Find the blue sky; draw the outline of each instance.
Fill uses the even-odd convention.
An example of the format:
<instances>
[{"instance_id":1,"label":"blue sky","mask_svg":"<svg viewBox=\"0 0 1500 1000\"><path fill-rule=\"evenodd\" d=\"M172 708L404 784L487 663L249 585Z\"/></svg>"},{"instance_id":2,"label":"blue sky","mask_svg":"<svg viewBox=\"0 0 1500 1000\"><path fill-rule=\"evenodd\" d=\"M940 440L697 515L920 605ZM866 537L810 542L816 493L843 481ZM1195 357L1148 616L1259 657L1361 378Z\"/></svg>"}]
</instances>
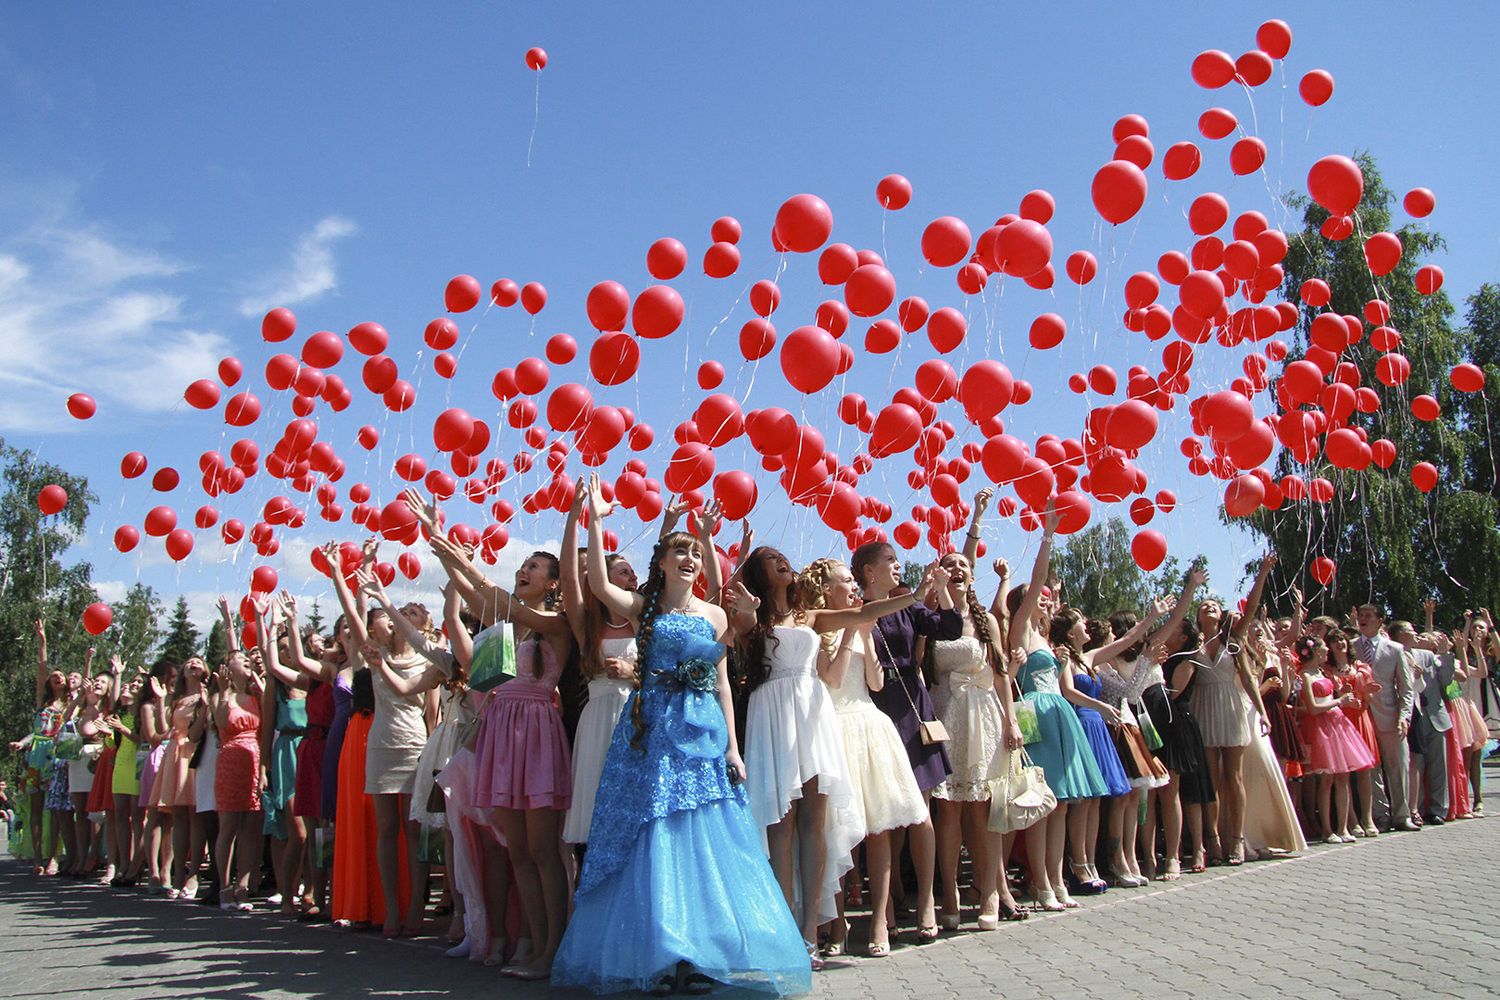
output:
<instances>
[{"instance_id":1,"label":"blue sky","mask_svg":"<svg viewBox=\"0 0 1500 1000\"><path fill-rule=\"evenodd\" d=\"M87 476L101 499L81 553L109 596L136 580L190 597L203 625L212 594L242 591L256 557L199 532L194 556L174 566L154 540L120 556L108 539L162 501L187 519L200 503L196 456L240 436L181 402L182 388L233 354L267 407L254 435L266 451L290 417L287 399L264 388L264 361L310 332L377 320L392 332L391 354L420 392L410 413L390 416L360 386L353 351L336 370L356 391L349 411L314 415L351 469L339 487L367 481L381 500L394 497L391 460L409 450L431 455L430 421L447 404L496 417L489 379L562 331L591 344L583 300L595 281L619 280L633 295L650 284L644 251L661 235L687 244L690 266L673 284L689 304L682 330L648 345L640 379L594 396L632 408L658 431L651 474L665 466L671 430L702 398L692 376L700 360L719 359L744 407L779 405L818 425L846 462L862 444L834 415L837 393L805 400L787 387L773 356L752 368L735 347L754 280L777 278L784 295L775 322L783 337L833 291L817 283L815 257L773 254L768 233L778 204L798 192L818 193L834 210L834 240L883 253L904 295L966 311L971 334L949 360L957 367L994 355L1037 386L1035 401L1006 414L1017 436L1077 435L1092 399L1068 392L1066 376L1095 364L1160 366L1160 348L1119 326L1123 278L1191 242L1183 214L1192 197L1211 190L1290 227L1275 199L1326 153L1373 152L1392 189L1433 188L1448 290L1457 302L1499 274L1497 17L1483 4L1315 4L1094 4L554 5L333 3L237 5L8 5L0 21L0 436ZM1077 248L1096 253L1102 275L1083 290L1063 279L1045 293L1011 280L970 298L919 256L920 232L933 217L956 214L977 233L1036 187L1056 196L1055 264ZM1219 482L1190 477L1176 448L1188 424L1181 405L1139 460L1156 488L1175 489L1183 505L1155 522L1177 555L1209 554L1219 589L1232 590L1254 539L1218 525ZM539 316L484 306L460 316L461 371L449 384L434 375L420 331L443 311L443 285L458 273L544 283L551 299ZM1145 209L1122 227L1103 225L1089 203L1089 180L1112 154L1111 125L1126 112L1146 116L1157 152ZM1204 48L1243 53L1267 17L1290 21L1293 49L1262 88L1205 91L1190 80L1190 62ZM762 473L759 535L805 561L839 544L804 508L790 508ZM1271 150L1264 173L1236 179L1227 168L1228 144L1198 137L1196 119L1209 106L1229 107ZM933 353L921 334L892 356L862 357L839 386L881 404ZM273 564L295 589L316 593L306 551L331 535L312 509L309 527L285 534ZM721 281L700 273L712 221L727 214L744 223L741 270ZM879 463L860 488L897 508L890 527L926 498L906 486L909 457ZM119 456L134 449L184 472L184 485L165 497L118 475ZM1193 390L1228 386L1245 348L1201 350ZM1184 183L1161 178L1159 155L1182 138L1204 147L1204 169ZM251 524L267 497L289 491L262 475L218 508ZM1032 352L1025 331L1042 311L1064 315L1070 334L1054 352ZM557 539L560 516L514 521L507 555ZM296 311L299 335L286 346L262 343L259 316L273 304ZM1316 67L1336 77L1334 99L1313 111L1296 96L1297 80ZM882 211L873 190L886 173L909 176L916 194L902 212ZM1028 540L1018 527L995 522L986 536L993 552L1022 558ZM67 418L62 401L74 390L97 396L101 415L83 424ZM757 467L744 440L719 449L719 469ZM368 458L352 441L361 423L381 426L384 441ZM587 375L581 358L552 372L553 385ZM533 44L551 56L540 75L522 61ZM513 455L518 432L505 428L492 454ZM450 500L451 518L476 521L480 508ZM626 512L617 525L629 543L644 529ZM504 496L537 486L536 472Z\"/></svg>"}]
</instances>

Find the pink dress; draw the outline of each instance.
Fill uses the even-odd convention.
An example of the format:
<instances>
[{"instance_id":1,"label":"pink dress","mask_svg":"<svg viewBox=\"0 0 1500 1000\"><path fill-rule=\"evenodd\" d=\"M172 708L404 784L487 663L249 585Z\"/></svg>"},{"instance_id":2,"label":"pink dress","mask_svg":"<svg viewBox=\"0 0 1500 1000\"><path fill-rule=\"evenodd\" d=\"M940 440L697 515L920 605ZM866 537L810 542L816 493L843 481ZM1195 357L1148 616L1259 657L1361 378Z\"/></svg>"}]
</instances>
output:
<instances>
[{"instance_id":1,"label":"pink dress","mask_svg":"<svg viewBox=\"0 0 1500 1000\"><path fill-rule=\"evenodd\" d=\"M1374 683L1372 670L1368 664L1358 660L1353 666L1353 673L1338 675L1334 678L1338 695L1350 690L1355 696L1355 700L1343 706L1342 711L1349 719L1369 749L1373 757L1378 761L1380 752L1377 736L1367 708L1371 695L1369 688Z\"/></svg>"},{"instance_id":2,"label":"pink dress","mask_svg":"<svg viewBox=\"0 0 1500 1000\"><path fill-rule=\"evenodd\" d=\"M568 741L554 698L562 669L549 642L534 636L516 645L516 676L494 690L482 712L475 750L474 805L479 808L534 809L568 809L572 794L571 759ZM534 674L534 664L539 654L541 665L540 677Z\"/></svg>"},{"instance_id":3,"label":"pink dress","mask_svg":"<svg viewBox=\"0 0 1500 1000\"><path fill-rule=\"evenodd\" d=\"M1364 740L1344 712L1337 708L1326 711L1308 713L1304 718L1304 734L1308 739L1308 765L1305 769L1306 773L1319 774L1343 774L1373 768L1376 762ZM1312 679L1312 695L1318 699L1334 698L1335 684L1325 676Z\"/></svg>"}]
</instances>

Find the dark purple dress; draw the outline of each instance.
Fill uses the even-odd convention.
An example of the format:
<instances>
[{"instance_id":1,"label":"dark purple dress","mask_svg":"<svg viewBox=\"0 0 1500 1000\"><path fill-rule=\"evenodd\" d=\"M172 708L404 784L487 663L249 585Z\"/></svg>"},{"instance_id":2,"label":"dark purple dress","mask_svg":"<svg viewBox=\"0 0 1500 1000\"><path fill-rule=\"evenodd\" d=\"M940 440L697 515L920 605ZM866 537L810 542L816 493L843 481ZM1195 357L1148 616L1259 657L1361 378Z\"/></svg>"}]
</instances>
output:
<instances>
[{"instance_id":1,"label":"dark purple dress","mask_svg":"<svg viewBox=\"0 0 1500 1000\"><path fill-rule=\"evenodd\" d=\"M877 634L874 639L876 653L885 672L886 681L883 690L870 693L876 705L892 719L905 745L918 786L925 792L937 786L952 772L943 743L923 744L920 733L920 722L936 720L934 707L914 658L916 637L920 635L939 640L954 641L963 635L963 619L957 610L934 610L916 605L877 619Z\"/></svg>"},{"instance_id":2,"label":"dark purple dress","mask_svg":"<svg viewBox=\"0 0 1500 1000\"><path fill-rule=\"evenodd\" d=\"M333 696L334 712L332 722L328 730L324 749L320 803L321 818L330 821L335 819L338 794L338 766L347 727L352 711L353 695L352 684L339 673L333 683Z\"/></svg>"}]
</instances>

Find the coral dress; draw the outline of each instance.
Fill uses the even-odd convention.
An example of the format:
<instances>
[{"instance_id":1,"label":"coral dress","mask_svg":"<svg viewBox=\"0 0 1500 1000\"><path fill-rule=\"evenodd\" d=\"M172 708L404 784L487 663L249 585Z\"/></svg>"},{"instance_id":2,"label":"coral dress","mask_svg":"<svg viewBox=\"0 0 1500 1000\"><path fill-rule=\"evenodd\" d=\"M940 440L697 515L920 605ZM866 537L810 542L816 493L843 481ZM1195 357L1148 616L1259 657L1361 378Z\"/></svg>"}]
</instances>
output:
<instances>
[{"instance_id":1,"label":"coral dress","mask_svg":"<svg viewBox=\"0 0 1500 1000\"><path fill-rule=\"evenodd\" d=\"M710 621L695 615L670 614L656 618L646 652L643 682L617 724L595 799L593 824L571 919L553 965L551 985L585 987L596 993L647 990L684 960L706 975L728 984L782 994L809 992L811 988L810 963L801 936L771 871L743 789L730 781L724 758L730 734L716 693L675 680L678 664L699 660L715 662L724 654ZM638 734L629 706L638 698L646 728L639 751L630 746Z\"/></svg>"},{"instance_id":2,"label":"coral dress","mask_svg":"<svg viewBox=\"0 0 1500 1000\"><path fill-rule=\"evenodd\" d=\"M1335 708L1326 711L1308 713L1304 719L1304 733L1309 743L1307 774L1343 774L1373 768L1377 761L1345 713ZM1333 698L1336 686L1329 678L1319 676L1311 680L1311 688L1314 698Z\"/></svg>"},{"instance_id":3,"label":"coral dress","mask_svg":"<svg viewBox=\"0 0 1500 1000\"><path fill-rule=\"evenodd\" d=\"M176 807L195 807L195 777L190 766L196 746L189 738L189 731L198 703L198 698L182 698L173 706L170 717L171 733L165 744L166 749L161 766L157 769L152 796L152 803L165 811Z\"/></svg>"},{"instance_id":4,"label":"coral dress","mask_svg":"<svg viewBox=\"0 0 1500 1000\"><path fill-rule=\"evenodd\" d=\"M562 836L567 843L587 843L596 792L614 730L633 688L632 681L612 678L601 673L588 682L588 699L579 719L572 752L572 799ZM622 659L634 665L636 660L636 645L634 637L617 637L600 640L600 657Z\"/></svg>"},{"instance_id":5,"label":"coral dress","mask_svg":"<svg viewBox=\"0 0 1500 1000\"><path fill-rule=\"evenodd\" d=\"M474 804L477 808L536 809L568 809L572 795L571 754L561 715L552 700L563 670L550 643L535 635L516 645L517 675L494 690L481 715L475 750L476 762ZM538 677L533 664L539 655L542 670Z\"/></svg>"},{"instance_id":6,"label":"coral dress","mask_svg":"<svg viewBox=\"0 0 1500 1000\"><path fill-rule=\"evenodd\" d=\"M238 696L231 696L226 719L227 724L222 730L214 786L217 809L220 813L253 812L260 810L260 744L259 735L260 719L259 704L252 700L250 709L241 707Z\"/></svg>"}]
</instances>

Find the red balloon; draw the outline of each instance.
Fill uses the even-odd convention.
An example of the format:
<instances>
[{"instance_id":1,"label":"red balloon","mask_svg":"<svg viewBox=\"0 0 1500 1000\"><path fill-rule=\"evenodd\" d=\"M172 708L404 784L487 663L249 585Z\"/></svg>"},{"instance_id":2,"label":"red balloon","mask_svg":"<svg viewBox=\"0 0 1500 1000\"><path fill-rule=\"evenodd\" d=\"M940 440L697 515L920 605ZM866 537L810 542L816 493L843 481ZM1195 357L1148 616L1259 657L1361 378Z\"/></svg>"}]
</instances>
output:
<instances>
[{"instance_id":1,"label":"red balloon","mask_svg":"<svg viewBox=\"0 0 1500 1000\"><path fill-rule=\"evenodd\" d=\"M1232 172L1241 176L1251 174L1260 169L1267 159L1267 146L1259 137L1250 136L1238 140L1231 150L1230 161Z\"/></svg>"},{"instance_id":2,"label":"red balloon","mask_svg":"<svg viewBox=\"0 0 1500 1000\"><path fill-rule=\"evenodd\" d=\"M1137 533L1132 540L1131 549L1133 559L1142 570L1150 572L1158 568L1165 559L1168 549L1166 539L1160 532L1153 529L1147 529Z\"/></svg>"},{"instance_id":3,"label":"red balloon","mask_svg":"<svg viewBox=\"0 0 1500 1000\"><path fill-rule=\"evenodd\" d=\"M268 342L279 342L289 339L294 333L296 326L296 320L294 314L286 308L276 308L269 311L262 320L262 335L264 340Z\"/></svg>"},{"instance_id":4,"label":"red balloon","mask_svg":"<svg viewBox=\"0 0 1500 1000\"><path fill-rule=\"evenodd\" d=\"M217 405L220 397L219 387L213 380L201 379L190 384L185 391L184 396L189 405L197 409L209 409Z\"/></svg>"},{"instance_id":5,"label":"red balloon","mask_svg":"<svg viewBox=\"0 0 1500 1000\"><path fill-rule=\"evenodd\" d=\"M534 315L540 312L547 302L547 292L544 286L538 282L529 282L522 287L520 299L524 309L530 314Z\"/></svg>"},{"instance_id":6,"label":"red balloon","mask_svg":"<svg viewBox=\"0 0 1500 1000\"><path fill-rule=\"evenodd\" d=\"M1253 404L1244 396L1232 390L1224 390L1207 396L1202 409L1202 419L1214 439L1227 444L1234 441L1249 432L1255 421Z\"/></svg>"},{"instance_id":7,"label":"red balloon","mask_svg":"<svg viewBox=\"0 0 1500 1000\"><path fill-rule=\"evenodd\" d=\"M1022 219L1003 227L995 238L992 250L992 264L996 270L1003 269L1006 274L1018 277L1028 278L1038 274L1047 266L1054 248L1050 234L1045 227L1036 222Z\"/></svg>"},{"instance_id":8,"label":"red balloon","mask_svg":"<svg viewBox=\"0 0 1500 1000\"><path fill-rule=\"evenodd\" d=\"M1334 78L1326 71L1317 68L1304 75L1299 84L1299 94L1308 105L1315 107L1321 106L1331 98L1334 90Z\"/></svg>"},{"instance_id":9,"label":"red balloon","mask_svg":"<svg viewBox=\"0 0 1500 1000\"><path fill-rule=\"evenodd\" d=\"M1065 269L1069 278L1077 284L1081 285L1088 284L1096 276L1098 269L1097 259L1090 252L1081 250L1075 252L1068 257Z\"/></svg>"},{"instance_id":10,"label":"red balloon","mask_svg":"<svg viewBox=\"0 0 1500 1000\"><path fill-rule=\"evenodd\" d=\"M169 492L175 489L179 484L180 478L176 470L169 467L163 467L154 474L152 484L154 490L160 492Z\"/></svg>"},{"instance_id":11,"label":"red balloon","mask_svg":"<svg viewBox=\"0 0 1500 1000\"><path fill-rule=\"evenodd\" d=\"M819 258L818 271L820 280L827 285L842 285L857 267L862 266L859 256L852 246L842 243L834 243L825 248Z\"/></svg>"},{"instance_id":12,"label":"red balloon","mask_svg":"<svg viewBox=\"0 0 1500 1000\"><path fill-rule=\"evenodd\" d=\"M1058 345L1062 340L1066 332L1066 324L1062 317L1054 313L1046 313L1036 318L1031 325L1029 336L1031 345L1038 350L1048 350Z\"/></svg>"},{"instance_id":13,"label":"red balloon","mask_svg":"<svg viewBox=\"0 0 1500 1000\"><path fill-rule=\"evenodd\" d=\"M623 286L613 281L604 281L597 284L589 291L586 302L586 310L590 323L601 332L615 331L623 329L630 306L630 296Z\"/></svg>"},{"instance_id":14,"label":"red balloon","mask_svg":"<svg viewBox=\"0 0 1500 1000\"><path fill-rule=\"evenodd\" d=\"M86 607L82 615L82 622L86 631L92 635L100 635L109 628L113 620L113 612L109 605L101 602L96 602Z\"/></svg>"},{"instance_id":15,"label":"red balloon","mask_svg":"<svg viewBox=\"0 0 1500 1000\"><path fill-rule=\"evenodd\" d=\"M478 304L483 291L477 279L469 275L458 275L451 279L445 289L445 306L451 312L458 313L468 311Z\"/></svg>"},{"instance_id":16,"label":"red balloon","mask_svg":"<svg viewBox=\"0 0 1500 1000\"><path fill-rule=\"evenodd\" d=\"M1195 198L1189 209L1188 217L1191 230L1197 235L1204 236L1218 232L1227 223L1230 211L1229 203L1222 195L1215 193L1208 193Z\"/></svg>"},{"instance_id":17,"label":"red balloon","mask_svg":"<svg viewBox=\"0 0 1500 1000\"><path fill-rule=\"evenodd\" d=\"M921 251L927 261L937 267L946 267L958 263L968 256L972 243L970 230L962 220L946 215L931 222L924 231L921 242Z\"/></svg>"},{"instance_id":18,"label":"red balloon","mask_svg":"<svg viewBox=\"0 0 1500 1000\"><path fill-rule=\"evenodd\" d=\"M1415 188L1408 192L1403 199L1403 206L1406 212L1414 218L1425 218L1435 209L1435 196L1431 190L1426 188Z\"/></svg>"},{"instance_id":19,"label":"red balloon","mask_svg":"<svg viewBox=\"0 0 1500 1000\"><path fill-rule=\"evenodd\" d=\"M714 278L725 278L735 273L739 267L741 256L738 246L728 243L719 242L712 244L705 253L703 263L704 274Z\"/></svg>"},{"instance_id":20,"label":"red balloon","mask_svg":"<svg viewBox=\"0 0 1500 1000\"><path fill-rule=\"evenodd\" d=\"M1324 586L1329 586L1334 578L1337 567L1333 560L1326 557L1320 557L1313 560L1310 566L1311 574L1317 582Z\"/></svg>"},{"instance_id":21,"label":"red balloon","mask_svg":"<svg viewBox=\"0 0 1500 1000\"><path fill-rule=\"evenodd\" d=\"M43 515L52 515L58 513L66 506L68 498L66 491L61 487L55 484L49 484L39 491L37 503L39 509Z\"/></svg>"},{"instance_id":22,"label":"red balloon","mask_svg":"<svg viewBox=\"0 0 1500 1000\"><path fill-rule=\"evenodd\" d=\"M1147 168L1154 159L1154 146L1145 136L1137 135L1131 135L1118 142L1113 158L1132 162L1143 170Z\"/></svg>"},{"instance_id":23,"label":"red balloon","mask_svg":"<svg viewBox=\"0 0 1500 1000\"><path fill-rule=\"evenodd\" d=\"M302 349L301 356L304 363L318 369L324 369L335 366L341 360L343 353L343 339L331 331L319 331L308 338Z\"/></svg>"},{"instance_id":24,"label":"red balloon","mask_svg":"<svg viewBox=\"0 0 1500 1000\"><path fill-rule=\"evenodd\" d=\"M793 387L804 393L818 392L827 386L837 374L841 358L838 342L825 330L816 326L804 326L796 329L783 342L780 357L783 374Z\"/></svg>"},{"instance_id":25,"label":"red balloon","mask_svg":"<svg viewBox=\"0 0 1500 1000\"><path fill-rule=\"evenodd\" d=\"M433 432L435 446L441 451L450 452L463 447L473 434L475 420L467 412L458 408L450 408L439 414L434 423Z\"/></svg>"},{"instance_id":26,"label":"red balloon","mask_svg":"<svg viewBox=\"0 0 1500 1000\"><path fill-rule=\"evenodd\" d=\"M928 320L927 327L930 343L941 353L948 353L957 348L967 333L967 324L962 314L954 307L944 307L934 312Z\"/></svg>"},{"instance_id":27,"label":"red balloon","mask_svg":"<svg viewBox=\"0 0 1500 1000\"><path fill-rule=\"evenodd\" d=\"M1193 60L1191 71L1193 80L1205 89L1215 89L1223 87L1234 80L1236 72L1233 59L1229 54L1220 50L1205 50Z\"/></svg>"},{"instance_id":28,"label":"red balloon","mask_svg":"<svg viewBox=\"0 0 1500 1000\"><path fill-rule=\"evenodd\" d=\"M878 203L888 210L898 210L905 207L909 203L912 193L912 185L906 177L898 174L892 174L883 178L878 182L876 191Z\"/></svg>"},{"instance_id":29,"label":"red balloon","mask_svg":"<svg viewBox=\"0 0 1500 1000\"><path fill-rule=\"evenodd\" d=\"M1159 425L1155 407L1140 399L1128 399L1112 409L1106 428L1106 440L1116 447L1128 450L1144 448L1156 436Z\"/></svg>"},{"instance_id":30,"label":"red balloon","mask_svg":"<svg viewBox=\"0 0 1500 1000\"><path fill-rule=\"evenodd\" d=\"M1203 321L1212 320L1224 306L1226 297L1223 284L1213 271L1199 269L1192 272L1185 277L1180 288L1179 297L1182 308L1192 316Z\"/></svg>"},{"instance_id":31,"label":"red balloon","mask_svg":"<svg viewBox=\"0 0 1500 1000\"><path fill-rule=\"evenodd\" d=\"M876 418L870 436L868 450L871 456L878 459L905 452L915 446L922 433L922 419L915 409L903 403L892 403L882 409Z\"/></svg>"},{"instance_id":32,"label":"red balloon","mask_svg":"<svg viewBox=\"0 0 1500 1000\"><path fill-rule=\"evenodd\" d=\"M1272 58L1265 51L1253 50L1245 53L1235 62L1236 78L1249 87L1257 87L1265 83L1270 77L1274 68Z\"/></svg>"},{"instance_id":33,"label":"red balloon","mask_svg":"<svg viewBox=\"0 0 1500 1000\"><path fill-rule=\"evenodd\" d=\"M1318 160L1309 171L1307 184L1309 193L1316 202L1335 216L1349 216L1358 205L1364 191L1364 179L1358 164L1348 157L1337 155L1330 155Z\"/></svg>"},{"instance_id":34,"label":"red balloon","mask_svg":"<svg viewBox=\"0 0 1500 1000\"><path fill-rule=\"evenodd\" d=\"M1411 411L1416 418L1425 422L1429 422L1439 419L1442 414L1441 407L1435 397L1422 393L1411 400Z\"/></svg>"},{"instance_id":35,"label":"red balloon","mask_svg":"<svg viewBox=\"0 0 1500 1000\"><path fill-rule=\"evenodd\" d=\"M823 200L811 194L799 194L785 201L777 212L773 229L774 239L791 252L806 253L816 250L826 242L832 232L833 218L831 210Z\"/></svg>"},{"instance_id":36,"label":"red balloon","mask_svg":"<svg viewBox=\"0 0 1500 1000\"><path fill-rule=\"evenodd\" d=\"M118 528L114 534L113 540L118 551L125 553L134 549L139 541L140 535L138 530L132 525L125 525Z\"/></svg>"},{"instance_id":37,"label":"red balloon","mask_svg":"<svg viewBox=\"0 0 1500 1000\"><path fill-rule=\"evenodd\" d=\"M86 393L75 393L69 396L66 404L69 414L76 419L85 420L90 418L95 414L97 407L95 400Z\"/></svg>"},{"instance_id":38,"label":"red balloon","mask_svg":"<svg viewBox=\"0 0 1500 1000\"><path fill-rule=\"evenodd\" d=\"M690 442L679 447L674 453L663 475L663 484L672 492L681 494L701 487L712 477L715 465L714 452L703 442Z\"/></svg>"},{"instance_id":39,"label":"red balloon","mask_svg":"<svg viewBox=\"0 0 1500 1000\"><path fill-rule=\"evenodd\" d=\"M160 537L165 535L176 527L177 521L176 513L170 507L158 506L150 511L146 516L144 524L147 534L153 537Z\"/></svg>"},{"instance_id":40,"label":"red balloon","mask_svg":"<svg viewBox=\"0 0 1500 1000\"><path fill-rule=\"evenodd\" d=\"M379 355L388 346L389 336L384 327L374 322L363 322L350 329L348 336L349 342L359 353L369 356Z\"/></svg>"},{"instance_id":41,"label":"red balloon","mask_svg":"<svg viewBox=\"0 0 1500 1000\"><path fill-rule=\"evenodd\" d=\"M845 300L852 314L862 317L873 317L885 311L893 303L896 290L896 281L890 271L878 264L866 264L856 268L849 276L844 286Z\"/></svg>"},{"instance_id":42,"label":"red balloon","mask_svg":"<svg viewBox=\"0 0 1500 1000\"><path fill-rule=\"evenodd\" d=\"M1414 283L1420 293L1424 295L1431 295L1443 286L1444 278L1444 272L1439 266L1429 264L1420 268L1415 275Z\"/></svg>"},{"instance_id":43,"label":"red balloon","mask_svg":"<svg viewBox=\"0 0 1500 1000\"><path fill-rule=\"evenodd\" d=\"M546 408L548 422L555 431L568 432L581 427L586 420L593 405L592 397L586 388L576 383L566 383L554 389L549 397Z\"/></svg>"},{"instance_id":44,"label":"red balloon","mask_svg":"<svg viewBox=\"0 0 1500 1000\"><path fill-rule=\"evenodd\" d=\"M711 238L713 242L720 242L732 244L737 244L742 235L742 227L738 220L731 217L726 216L718 219L711 226Z\"/></svg>"},{"instance_id":45,"label":"red balloon","mask_svg":"<svg viewBox=\"0 0 1500 1000\"><path fill-rule=\"evenodd\" d=\"M1044 225L1050 221L1055 211L1055 200L1049 192L1038 189L1027 193L1022 197L1019 208L1021 218ZM1125 116L1129 118L1137 118L1140 116ZM1119 130L1119 122L1115 129Z\"/></svg>"},{"instance_id":46,"label":"red balloon","mask_svg":"<svg viewBox=\"0 0 1500 1000\"><path fill-rule=\"evenodd\" d=\"M739 343L742 354L747 361L753 361L764 357L773 350L776 342L775 326L765 319L752 319L744 324L740 333Z\"/></svg>"},{"instance_id":47,"label":"red balloon","mask_svg":"<svg viewBox=\"0 0 1500 1000\"><path fill-rule=\"evenodd\" d=\"M769 317L778 308L781 298L780 288L772 281L768 279L762 279L753 285L750 292L750 301L753 310L761 317Z\"/></svg>"},{"instance_id":48,"label":"red balloon","mask_svg":"<svg viewBox=\"0 0 1500 1000\"><path fill-rule=\"evenodd\" d=\"M705 398L694 412L693 419L707 446L716 448L740 436L744 431L744 419L738 401L731 395L716 393Z\"/></svg>"},{"instance_id":49,"label":"red balloon","mask_svg":"<svg viewBox=\"0 0 1500 1000\"><path fill-rule=\"evenodd\" d=\"M1175 144L1169 148L1162 158L1163 175L1170 180L1182 180L1193 176L1201 166L1202 154L1196 145L1188 141L1184 141Z\"/></svg>"},{"instance_id":50,"label":"red balloon","mask_svg":"<svg viewBox=\"0 0 1500 1000\"><path fill-rule=\"evenodd\" d=\"M1482 369L1471 363L1461 363L1453 368L1450 374L1450 382L1457 390L1470 393L1483 391L1485 384L1485 375Z\"/></svg>"},{"instance_id":51,"label":"red balloon","mask_svg":"<svg viewBox=\"0 0 1500 1000\"><path fill-rule=\"evenodd\" d=\"M232 426L242 427L254 423L261 414L261 405L258 399L252 393L244 392L236 395L229 400L225 408L225 421Z\"/></svg>"},{"instance_id":52,"label":"red balloon","mask_svg":"<svg viewBox=\"0 0 1500 1000\"><path fill-rule=\"evenodd\" d=\"M498 280L491 285L491 299L493 303L503 308L507 308L515 304L520 299L520 288L513 280L507 278Z\"/></svg>"},{"instance_id":53,"label":"red balloon","mask_svg":"<svg viewBox=\"0 0 1500 1000\"><path fill-rule=\"evenodd\" d=\"M1273 19L1267 21L1260 26L1256 34L1257 47L1273 59L1284 59L1291 47L1292 35L1290 27L1283 20Z\"/></svg>"},{"instance_id":54,"label":"red balloon","mask_svg":"<svg viewBox=\"0 0 1500 1000\"><path fill-rule=\"evenodd\" d=\"M929 307L927 302L920 297L912 296L904 300L898 308L898 315L902 329L909 333L913 333L921 328L927 323L929 316Z\"/></svg>"},{"instance_id":55,"label":"red balloon","mask_svg":"<svg viewBox=\"0 0 1500 1000\"><path fill-rule=\"evenodd\" d=\"M672 238L661 238L654 242L648 250L647 257L647 267L650 274L659 280L669 280L676 277L684 270L687 260L687 251L682 243Z\"/></svg>"},{"instance_id":56,"label":"red balloon","mask_svg":"<svg viewBox=\"0 0 1500 1000\"><path fill-rule=\"evenodd\" d=\"M1412 482L1420 491L1427 493L1434 489L1438 481L1438 473L1436 468L1432 463L1422 462L1413 466L1410 474Z\"/></svg>"},{"instance_id":57,"label":"red balloon","mask_svg":"<svg viewBox=\"0 0 1500 1000\"><path fill-rule=\"evenodd\" d=\"M1364 247L1364 256L1372 274L1377 277L1382 277L1394 269L1401 259L1403 247L1399 237L1389 232L1381 232L1368 237Z\"/></svg>"},{"instance_id":58,"label":"red balloon","mask_svg":"<svg viewBox=\"0 0 1500 1000\"><path fill-rule=\"evenodd\" d=\"M672 286L656 285L648 288L637 296L631 314L632 326L639 335L651 339L658 339L669 335L679 327L685 314L685 305L679 293Z\"/></svg>"},{"instance_id":59,"label":"red balloon","mask_svg":"<svg viewBox=\"0 0 1500 1000\"><path fill-rule=\"evenodd\" d=\"M1119 224L1129 220L1138 212L1144 203L1148 188L1147 180L1143 171L1133 163L1123 160L1112 160L1099 169L1093 180L1091 189L1094 206L1103 219L1114 224Z\"/></svg>"},{"instance_id":60,"label":"red balloon","mask_svg":"<svg viewBox=\"0 0 1500 1000\"><path fill-rule=\"evenodd\" d=\"M1231 517L1244 517L1258 509L1264 501L1266 493L1264 484L1254 475L1243 474L1230 481L1224 496L1224 505L1226 513Z\"/></svg>"},{"instance_id":61,"label":"red balloon","mask_svg":"<svg viewBox=\"0 0 1500 1000\"><path fill-rule=\"evenodd\" d=\"M700 365L697 375L697 380L700 387L706 390L717 388L722 382L725 374L723 365L716 361L708 361Z\"/></svg>"},{"instance_id":62,"label":"red balloon","mask_svg":"<svg viewBox=\"0 0 1500 1000\"><path fill-rule=\"evenodd\" d=\"M539 71L545 67L548 60L548 56L544 49L537 47L532 47L525 54L525 63L528 68L534 70Z\"/></svg>"}]
</instances>

